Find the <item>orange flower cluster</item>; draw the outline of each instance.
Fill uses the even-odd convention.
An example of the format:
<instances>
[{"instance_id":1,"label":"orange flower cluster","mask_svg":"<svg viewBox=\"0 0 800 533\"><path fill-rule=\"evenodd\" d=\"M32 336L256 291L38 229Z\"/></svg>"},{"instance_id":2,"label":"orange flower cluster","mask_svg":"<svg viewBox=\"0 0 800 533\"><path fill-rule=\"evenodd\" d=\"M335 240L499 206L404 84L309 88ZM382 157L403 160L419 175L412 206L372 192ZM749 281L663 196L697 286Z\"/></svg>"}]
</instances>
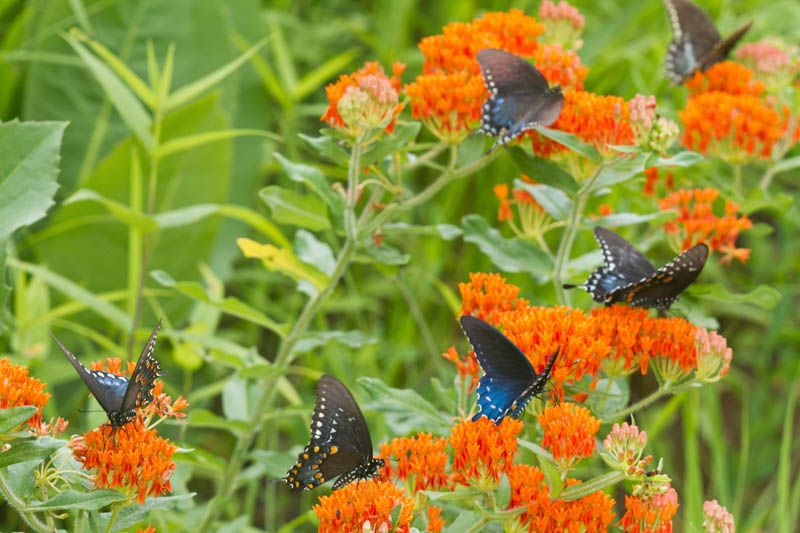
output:
<instances>
[{"instance_id":1,"label":"orange flower cluster","mask_svg":"<svg viewBox=\"0 0 800 533\"><path fill-rule=\"evenodd\" d=\"M321 496L317 505L312 508L320 521L319 533L347 531L362 531L368 521L372 531L389 531L408 532L413 515L414 500L404 494L403 490L390 482L372 479L351 483L327 496ZM393 509L400 507L396 523L392 521Z\"/></svg>"},{"instance_id":2,"label":"orange flower cluster","mask_svg":"<svg viewBox=\"0 0 800 533\"><path fill-rule=\"evenodd\" d=\"M451 428L450 443L453 450L452 478L455 483L468 484L470 480L491 481L495 482L511 467L517 448L517 436L523 426L520 420L506 418L498 425L484 417L474 422L470 420L463 420Z\"/></svg>"},{"instance_id":3,"label":"orange flower cluster","mask_svg":"<svg viewBox=\"0 0 800 533\"><path fill-rule=\"evenodd\" d=\"M609 153L608 145L632 145L635 141L634 132L631 126L629 107L623 98L615 96L604 96L582 91L566 91L563 110L551 128L574 134L583 141L593 145L602 152ZM566 147L535 132L529 132L533 140L533 152L542 157L548 157L568 151Z\"/></svg>"},{"instance_id":4,"label":"orange flower cluster","mask_svg":"<svg viewBox=\"0 0 800 533\"><path fill-rule=\"evenodd\" d=\"M631 533L672 533L672 519L677 512L679 506L677 493L672 487L668 487L665 492L648 496L632 496L626 495L625 500L626 513L618 524L625 531Z\"/></svg>"},{"instance_id":5,"label":"orange flower cluster","mask_svg":"<svg viewBox=\"0 0 800 533\"><path fill-rule=\"evenodd\" d=\"M527 465L513 465L507 473L511 490L509 509L525 506L526 510L520 517L520 523L527 526L529 531L606 531L614 519L614 500L603 492L599 491L574 501L550 500L548 487L544 482L544 475L538 468ZM580 482L569 478L566 484L570 486Z\"/></svg>"},{"instance_id":6,"label":"orange flower cluster","mask_svg":"<svg viewBox=\"0 0 800 533\"><path fill-rule=\"evenodd\" d=\"M395 438L391 441L380 445L380 457L386 460L382 473L387 480L395 477L402 480L407 480L413 475L413 491L436 489L448 486L450 482L446 469L448 457L446 450L448 439L436 437L428 433L421 433L413 437L401 438ZM394 458L397 462L396 467L391 463Z\"/></svg>"},{"instance_id":7,"label":"orange flower cluster","mask_svg":"<svg viewBox=\"0 0 800 533\"><path fill-rule=\"evenodd\" d=\"M749 249L736 247L736 241L740 232L752 228L752 221L745 215L738 215L738 205L730 200L725 201L724 215L720 216L714 213L714 204L720 194L718 190L711 188L683 190L676 191L659 201L659 207L663 210L674 210L678 212L678 218L665 223L665 230L679 240L681 249L685 250L698 243L705 242L713 250L720 251L723 255L721 262L726 263L735 258L744 263L749 257Z\"/></svg>"},{"instance_id":8,"label":"orange flower cluster","mask_svg":"<svg viewBox=\"0 0 800 533\"><path fill-rule=\"evenodd\" d=\"M765 90L764 84L755 78L753 71L741 64L730 61L726 61L716 64L705 71L698 70L685 84L691 96L712 92L722 92L732 95L742 95L761 96Z\"/></svg>"},{"instance_id":9,"label":"orange flower cluster","mask_svg":"<svg viewBox=\"0 0 800 533\"><path fill-rule=\"evenodd\" d=\"M470 393L477 387L480 376L480 367L474 352L470 351L469 355L462 359L454 347L450 347L446 352L442 354L442 357L452 362L456 365L457 371L462 381L470 377L470 383L468 391Z\"/></svg>"},{"instance_id":10,"label":"orange flower cluster","mask_svg":"<svg viewBox=\"0 0 800 533\"><path fill-rule=\"evenodd\" d=\"M42 410L50 398L50 394L44 392L45 386L41 381L28 375L28 368L14 364L8 358L0 358L0 409L22 406L34 406L39 409L27 422L29 428L35 431L42 426Z\"/></svg>"},{"instance_id":11,"label":"orange flower cluster","mask_svg":"<svg viewBox=\"0 0 800 533\"><path fill-rule=\"evenodd\" d=\"M96 488L114 488L127 489L138 494L138 503L143 503L147 496L157 496L171 491L171 477L175 467L172 456L176 448L169 441L158 436L155 430L148 428L138 417L132 422L116 429L107 424L86 433L82 436L75 436L70 444L75 458L82 463L84 469L89 470L96 468L95 483Z\"/></svg>"},{"instance_id":12,"label":"orange flower cluster","mask_svg":"<svg viewBox=\"0 0 800 533\"><path fill-rule=\"evenodd\" d=\"M538 420L543 430L542 446L551 452L552 456L564 469L573 467L580 459L589 457L595 453L595 436L600 426L600 421L592 415L589 410L574 403L561 403L548 407L538 416Z\"/></svg>"},{"instance_id":13,"label":"orange flower cluster","mask_svg":"<svg viewBox=\"0 0 800 533\"><path fill-rule=\"evenodd\" d=\"M345 122L339 112L338 105L340 101L350 87L358 87L363 79L369 76L373 76L387 80L393 89L399 94L402 84L400 77L405 69L405 65L401 63L394 63L393 68L393 76L388 78L380 64L376 62L367 62L362 68L351 74L341 75L338 81L326 86L326 94L329 104L321 119L332 127L341 128L345 127ZM390 133L394 126L394 118L386 129ZM398 105L395 110L395 115L402 109L402 105Z\"/></svg>"}]
</instances>

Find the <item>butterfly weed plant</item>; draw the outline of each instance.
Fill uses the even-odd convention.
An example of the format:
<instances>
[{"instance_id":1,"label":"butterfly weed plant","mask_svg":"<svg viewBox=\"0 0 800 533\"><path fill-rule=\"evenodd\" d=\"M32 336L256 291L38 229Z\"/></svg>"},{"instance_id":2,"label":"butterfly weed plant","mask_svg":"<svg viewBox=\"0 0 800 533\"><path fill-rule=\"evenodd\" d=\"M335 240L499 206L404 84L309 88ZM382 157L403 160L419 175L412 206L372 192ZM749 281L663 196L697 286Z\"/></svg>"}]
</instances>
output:
<instances>
[{"instance_id":1,"label":"butterfly weed plant","mask_svg":"<svg viewBox=\"0 0 800 533\"><path fill-rule=\"evenodd\" d=\"M153 6L140 6L137 17L150 22L119 39L108 5L58 1L50 22L18 43L19 53L0 57L0 69L28 64L29 77L0 83L0 118L16 115L6 95L25 87L25 121L0 121L0 181L16 192L0 198L0 255L10 286L0 283L0 320L7 356L0 357L0 524L37 531L297 531L631 531L792 529L800 514L791 453L796 387L790 388L782 426L781 449L751 450L749 407L729 400L731 380L743 390L762 386L746 380L736 324L751 333L770 321L781 294L744 276L773 226L795 232L793 198L777 190L799 166L798 47L775 38L745 43L760 26L755 12L726 39L703 10L688 0L668 0L657 6L664 22L664 74L681 85L645 84L648 94L594 92L599 80L583 47L601 35L575 6L543 0L537 12L491 11L425 31L415 50L400 54L376 41L381 59L352 68L356 47L319 62L319 46L290 15L249 6L234 14L222 1L160 7L204 34L156 25L167 18ZM349 43L356 26L332 24L321 14L319 42ZM742 410L738 458L728 457L727 410ZM57 114L32 96L47 87L69 88ZM750 452L779 467L773 482L748 473ZM158 347L154 330L137 360L135 349L162 317ZM762 494L746 485L751 477L768 487ZM585 15L599 22L599 11L588 5Z\"/></svg>"}]
</instances>

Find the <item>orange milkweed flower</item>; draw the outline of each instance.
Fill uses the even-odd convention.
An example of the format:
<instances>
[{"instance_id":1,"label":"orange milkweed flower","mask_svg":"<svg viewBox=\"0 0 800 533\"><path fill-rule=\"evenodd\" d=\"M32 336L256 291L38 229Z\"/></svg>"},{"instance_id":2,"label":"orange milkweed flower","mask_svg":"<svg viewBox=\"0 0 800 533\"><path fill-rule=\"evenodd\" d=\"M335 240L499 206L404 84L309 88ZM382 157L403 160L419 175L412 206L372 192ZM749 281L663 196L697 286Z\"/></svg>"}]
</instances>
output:
<instances>
[{"instance_id":1,"label":"orange milkweed flower","mask_svg":"<svg viewBox=\"0 0 800 533\"><path fill-rule=\"evenodd\" d=\"M564 50L560 44L542 44L532 53L533 63L542 74L551 86L558 85L564 89L583 91L583 83L590 70L582 64L579 56L573 50Z\"/></svg>"},{"instance_id":2,"label":"orange milkweed flower","mask_svg":"<svg viewBox=\"0 0 800 533\"><path fill-rule=\"evenodd\" d=\"M374 479L349 484L327 496L320 496L319 503L312 508L320 521L319 532L362 531L367 521L374 532L384 528L388 531L408 532L413 515L414 500L404 494L403 490L389 482ZM400 505L396 523L392 523L392 511Z\"/></svg>"},{"instance_id":3,"label":"orange milkweed flower","mask_svg":"<svg viewBox=\"0 0 800 533\"><path fill-rule=\"evenodd\" d=\"M441 516L442 509L438 507L430 505L427 510L428 522L428 528L427 530L431 533L440 533L443 528L445 524L444 520Z\"/></svg>"},{"instance_id":4,"label":"orange milkweed flower","mask_svg":"<svg viewBox=\"0 0 800 533\"><path fill-rule=\"evenodd\" d=\"M674 488L667 485L665 491L648 496L625 496L625 504L626 512L618 524L624 531L631 533L672 533L672 519L677 512L679 506L677 493Z\"/></svg>"},{"instance_id":5,"label":"orange milkweed flower","mask_svg":"<svg viewBox=\"0 0 800 533\"><path fill-rule=\"evenodd\" d=\"M561 465L562 469L572 468L579 460L592 456L595 450L595 436L600 426L600 421L592 415L588 409L573 403L560 403L553 406L546 407L537 418L543 430L542 446L550 451L556 461Z\"/></svg>"},{"instance_id":6,"label":"orange milkweed flower","mask_svg":"<svg viewBox=\"0 0 800 533\"><path fill-rule=\"evenodd\" d=\"M448 142L455 143L461 140L476 127L481 117L481 108L488 95L481 77L465 71L439 72L421 75L412 83L405 86L405 90L410 99L413 118L423 121L430 130L438 137Z\"/></svg>"},{"instance_id":7,"label":"orange milkweed flower","mask_svg":"<svg viewBox=\"0 0 800 533\"><path fill-rule=\"evenodd\" d=\"M517 448L517 436L523 425L521 421L505 417L500 424L496 424L484 416L476 421L462 420L453 426L449 440L453 453L452 469L454 482L466 485L473 481L480 483L491 483L499 481L501 474L506 472L512 465Z\"/></svg>"},{"instance_id":8,"label":"orange milkweed flower","mask_svg":"<svg viewBox=\"0 0 800 533\"><path fill-rule=\"evenodd\" d=\"M480 367L474 352L470 351L469 355L462 359L454 347L450 347L447 351L442 354L442 357L452 362L456 365L457 371L462 381L470 377L470 383L468 393L470 393L477 387L480 376Z\"/></svg>"},{"instance_id":9,"label":"orange milkweed flower","mask_svg":"<svg viewBox=\"0 0 800 533\"><path fill-rule=\"evenodd\" d=\"M171 477L175 467L172 456L176 448L166 439L159 437L156 430L147 428L138 416L134 421L116 429L107 424L103 425L80 436L74 436L70 444L74 456L83 466L85 470L97 469L94 479L95 488L123 488L138 496L138 503L143 503L147 496L157 496L171 491Z\"/></svg>"},{"instance_id":10,"label":"orange milkweed flower","mask_svg":"<svg viewBox=\"0 0 800 533\"><path fill-rule=\"evenodd\" d=\"M742 95L761 96L765 90L764 84L755 78L753 71L741 64L731 61L724 61L714 65L704 72L699 70L684 84L692 96L704 93L721 92L733 95Z\"/></svg>"},{"instance_id":11,"label":"orange milkweed flower","mask_svg":"<svg viewBox=\"0 0 800 533\"><path fill-rule=\"evenodd\" d=\"M666 223L664 227L668 234L675 236L680 242L681 250L686 250L698 243L705 242L713 250L723 252L722 263L729 263L734 257L744 263L749 258L749 249L737 248L736 243L739 233L752 227L752 221L745 215L738 216L738 205L730 200L725 202L724 215L720 216L714 213L714 204L720 194L718 190L711 188L703 189L681 189L658 201L660 210L674 210L678 212L677 218Z\"/></svg>"},{"instance_id":12,"label":"orange milkweed flower","mask_svg":"<svg viewBox=\"0 0 800 533\"><path fill-rule=\"evenodd\" d=\"M405 65L401 63L394 63L393 68L393 76L388 78L380 64L376 62L367 62L362 68L351 74L344 74L340 76L338 81L326 86L326 94L329 104L321 118L332 127L343 129L346 124L339 111L339 105L340 101L351 87L359 87L362 81L371 76L377 77L387 82L396 93L400 92L402 84L400 78L405 69ZM394 117L385 130L391 133L394 127ZM402 108L402 104L397 104L394 111L395 116Z\"/></svg>"},{"instance_id":13,"label":"orange milkweed flower","mask_svg":"<svg viewBox=\"0 0 800 533\"><path fill-rule=\"evenodd\" d=\"M686 147L704 154L714 155L733 163L743 163L756 158L769 159L775 144L782 138L786 121L780 117L777 111L765 103L761 98L747 94L734 95L723 92L716 91L701 93L691 97L679 114L684 130L681 140Z\"/></svg>"},{"instance_id":14,"label":"orange milkweed flower","mask_svg":"<svg viewBox=\"0 0 800 533\"><path fill-rule=\"evenodd\" d=\"M50 394L44 391L46 385L36 378L29 376L28 368L12 363L8 358L0 358L0 409L22 406L35 406L38 410L27 422L30 429L36 431L42 427L42 410L50 398Z\"/></svg>"},{"instance_id":15,"label":"orange milkweed flower","mask_svg":"<svg viewBox=\"0 0 800 533\"><path fill-rule=\"evenodd\" d=\"M449 486L450 482L446 469L448 458L446 451L448 439L440 437L435 437L429 433L420 433L413 437L394 438L390 442L381 444L379 457L386 459L382 472L384 478L389 479L393 477L403 480L407 480L413 476L413 492L430 489L437 489ZM389 460L397 460L396 466Z\"/></svg>"}]
</instances>

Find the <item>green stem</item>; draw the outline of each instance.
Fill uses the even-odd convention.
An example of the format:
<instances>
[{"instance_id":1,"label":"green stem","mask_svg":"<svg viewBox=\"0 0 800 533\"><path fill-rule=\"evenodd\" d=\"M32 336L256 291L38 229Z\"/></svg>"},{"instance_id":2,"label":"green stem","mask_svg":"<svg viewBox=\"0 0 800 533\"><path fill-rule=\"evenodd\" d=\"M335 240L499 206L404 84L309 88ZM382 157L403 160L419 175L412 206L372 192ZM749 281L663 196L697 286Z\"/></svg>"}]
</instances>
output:
<instances>
[{"instance_id":1,"label":"green stem","mask_svg":"<svg viewBox=\"0 0 800 533\"><path fill-rule=\"evenodd\" d=\"M16 509L23 521L34 531L47 533L55 530L49 529L47 525L38 518L34 513L22 510L26 507L26 503L16 496L7 484L5 479L0 472L0 492L7 502Z\"/></svg>"},{"instance_id":2,"label":"green stem","mask_svg":"<svg viewBox=\"0 0 800 533\"><path fill-rule=\"evenodd\" d=\"M113 530L113 526L116 520L118 515L121 508L119 505L116 504L112 506L112 513L109 519L105 529L105 533L111 533Z\"/></svg>"}]
</instances>

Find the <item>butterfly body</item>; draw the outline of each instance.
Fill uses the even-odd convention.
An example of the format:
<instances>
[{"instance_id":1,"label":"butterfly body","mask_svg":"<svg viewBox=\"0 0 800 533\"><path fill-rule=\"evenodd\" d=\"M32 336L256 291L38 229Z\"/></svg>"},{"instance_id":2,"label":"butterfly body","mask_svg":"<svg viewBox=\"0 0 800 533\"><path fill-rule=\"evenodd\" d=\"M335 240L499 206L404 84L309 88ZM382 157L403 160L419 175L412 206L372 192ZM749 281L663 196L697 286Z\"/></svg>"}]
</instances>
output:
<instances>
[{"instance_id":1,"label":"butterfly body","mask_svg":"<svg viewBox=\"0 0 800 533\"><path fill-rule=\"evenodd\" d=\"M675 83L682 83L697 71L704 71L716 63L724 60L733 48L751 27L751 23L744 25L724 40L707 14L689 0L664 0L673 32L673 39L668 49L666 61L667 76Z\"/></svg>"},{"instance_id":2,"label":"butterfly body","mask_svg":"<svg viewBox=\"0 0 800 533\"><path fill-rule=\"evenodd\" d=\"M678 297L699 275L708 257L708 246L702 243L695 246L679 255L658 270L637 250L626 240L610 230L597 226L593 232L603 255L604 265L594 271L583 285L577 286L588 292L595 301L609 305L618 302L626 303L632 306L648 308L668 309ZM573 288L577 285L567 284L564 288Z\"/></svg>"},{"instance_id":3,"label":"butterfly body","mask_svg":"<svg viewBox=\"0 0 800 533\"><path fill-rule=\"evenodd\" d=\"M563 106L564 98L559 87L550 87L542 74L526 60L510 53L496 49L482 49L477 55L486 88L490 95L483 106L480 131L488 135L499 137L492 147L490 152L498 146L509 142L529 130L550 125L557 119Z\"/></svg>"},{"instance_id":4,"label":"butterfly body","mask_svg":"<svg viewBox=\"0 0 800 533\"><path fill-rule=\"evenodd\" d=\"M113 428L118 428L132 421L136 416L136 409L144 407L153 401L153 388L156 380L160 374L160 364L153 354L158 332L160 328L160 321L152 332L139 358L130 378L102 371L88 369L80 363L74 355L53 335L55 342L70 362L108 416L109 422Z\"/></svg>"},{"instance_id":5,"label":"butterfly body","mask_svg":"<svg viewBox=\"0 0 800 533\"><path fill-rule=\"evenodd\" d=\"M460 320L463 329L485 374L479 381L478 392L478 412L473 418L473 422L484 416L498 424L507 416L518 418L522 415L531 399L542 392L549 378L558 353L554 353L541 373L536 373L524 353L498 330L484 321L476 317L465 315Z\"/></svg>"},{"instance_id":6,"label":"butterfly body","mask_svg":"<svg viewBox=\"0 0 800 533\"><path fill-rule=\"evenodd\" d=\"M294 491L307 490L312 489L333 478L339 476L333 486L334 491L356 480L376 477L379 469L384 465L384 460L374 458L371 440L363 415L353 397L343 384L331 376L325 374L317 384L317 401L312 416L310 441L283 479Z\"/></svg>"}]
</instances>

